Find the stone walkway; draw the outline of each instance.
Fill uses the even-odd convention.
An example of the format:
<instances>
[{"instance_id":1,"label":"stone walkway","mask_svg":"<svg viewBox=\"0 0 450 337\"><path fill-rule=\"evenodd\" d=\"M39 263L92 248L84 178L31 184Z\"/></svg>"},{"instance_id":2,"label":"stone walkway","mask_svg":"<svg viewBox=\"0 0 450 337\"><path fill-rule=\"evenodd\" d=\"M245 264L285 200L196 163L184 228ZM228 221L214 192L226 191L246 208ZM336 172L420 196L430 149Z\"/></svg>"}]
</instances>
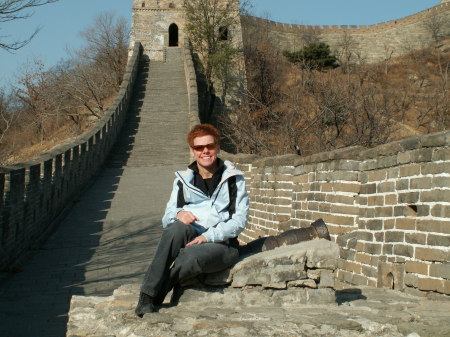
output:
<instances>
[{"instance_id":1,"label":"stone walkway","mask_svg":"<svg viewBox=\"0 0 450 337\"><path fill-rule=\"evenodd\" d=\"M140 282L149 263L161 231L160 220L171 189L175 170L185 167L189 160L185 138L188 130L187 93L180 49L171 49L166 63L142 62L139 80L134 95L134 106L130 110L127 124L105 168L89 188L76 202L59 227L42 248L31 253L27 263L23 265L12 275L2 275L0 283L0 337L60 337L66 335L67 316L71 297L75 295L109 296L115 289L129 282Z\"/></svg>"},{"instance_id":2,"label":"stone walkway","mask_svg":"<svg viewBox=\"0 0 450 337\"><path fill-rule=\"evenodd\" d=\"M311 289L310 295L314 295L313 304L305 304L298 300L298 292L303 289L274 290L252 287L239 289L231 288L214 291L210 289L189 289L185 291L177 307L166 304L156 313L147 314L141 319L135 317L133 312L140 284L130 284L117 289L111 297L73 297L68 333L68 337L84 336L91 337L109 336L124 337L156 337L197 336L220 337L225 336L246 337L251 336L298 337L450 337L450 301L434 301L409 295L388 289L356 288L336 291L336 303L332 304L323 301L316 289Z\"/></svg>"}]
</instances>

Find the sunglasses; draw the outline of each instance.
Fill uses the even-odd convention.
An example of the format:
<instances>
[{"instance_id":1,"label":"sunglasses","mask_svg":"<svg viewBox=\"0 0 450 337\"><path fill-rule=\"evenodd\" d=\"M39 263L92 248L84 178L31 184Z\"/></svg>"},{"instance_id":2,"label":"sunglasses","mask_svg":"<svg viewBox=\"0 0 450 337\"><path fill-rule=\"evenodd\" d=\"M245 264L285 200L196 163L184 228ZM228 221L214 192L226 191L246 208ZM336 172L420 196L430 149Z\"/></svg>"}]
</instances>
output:
<instances>
[{"instance_id":1,"label":"sunglasses","mask_svg":"<svg viewBox=\"0 0 450 337\"><path fill-rule=\"evenodd\" d=\"M192 148L194 151L201 152L206 148L209 150L213 150L216 149L217 145L218 144L212 143L204 145L196 145L192 146Z\"/></svg>"}]
</instances>

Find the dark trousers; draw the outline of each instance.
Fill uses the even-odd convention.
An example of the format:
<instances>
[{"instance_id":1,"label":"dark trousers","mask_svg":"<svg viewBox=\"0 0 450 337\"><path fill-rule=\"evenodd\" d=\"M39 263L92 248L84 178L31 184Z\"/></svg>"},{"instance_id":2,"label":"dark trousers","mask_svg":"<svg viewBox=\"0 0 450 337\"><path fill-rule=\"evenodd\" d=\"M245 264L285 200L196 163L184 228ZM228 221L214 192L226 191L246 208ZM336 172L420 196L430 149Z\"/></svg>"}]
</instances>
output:
<instances>
[{"instance_id":1,"label":"dark trousers","mask_svg":"<svg viewBox=\"0 0 450 337\"><path fill-rule=\"evenodd\" d=\"M156 299L156 302L162 303L167 293L172 289L175 284L188 280L204 273L213 273L227 268L233 265L237 262L239 255L238 248L225 243L207 243L186 247L184 246L193 239L199 235L192 226L176 221L165 228L162 235L152 262L146 273L141 289L142 292Z\"/></svg>"}]
</instances>

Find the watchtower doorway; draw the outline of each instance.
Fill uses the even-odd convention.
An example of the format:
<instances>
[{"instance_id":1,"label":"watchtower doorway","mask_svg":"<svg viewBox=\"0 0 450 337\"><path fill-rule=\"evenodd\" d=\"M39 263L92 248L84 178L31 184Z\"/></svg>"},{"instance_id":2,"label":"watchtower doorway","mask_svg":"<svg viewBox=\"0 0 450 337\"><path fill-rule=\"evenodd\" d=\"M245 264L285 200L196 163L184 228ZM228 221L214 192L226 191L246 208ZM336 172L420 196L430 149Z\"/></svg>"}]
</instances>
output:
<instances>
[{"instance_id":1,"label":"watchtower doorway","mask_svg":"<svg viewBox=\"0 0 450 337\"><path fill-rule=\"evenodd\" d=\"M169 47L178 47L179 43L179 33L178 26L174 23L169 26Z\"/></svg>"}]
</instances>

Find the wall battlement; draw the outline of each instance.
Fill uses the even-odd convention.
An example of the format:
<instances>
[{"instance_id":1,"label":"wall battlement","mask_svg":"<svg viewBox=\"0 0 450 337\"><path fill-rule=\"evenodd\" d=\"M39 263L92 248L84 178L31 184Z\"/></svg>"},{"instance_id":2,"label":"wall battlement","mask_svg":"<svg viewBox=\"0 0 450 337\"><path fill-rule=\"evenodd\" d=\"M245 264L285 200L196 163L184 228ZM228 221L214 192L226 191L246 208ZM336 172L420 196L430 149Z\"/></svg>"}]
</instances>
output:
<instances>
[{"instance_id":1,"label":"wall battlement","mask_svg":"<svg viewBox=\"0 0 450 337\"><path fill-rule=\"evenodd\" d=\"M273 46L280 51L301 49L305 43L304 36L314 34L320 41L328 44L338 55L345 39L351 38L351 51L365 61L371 63L385 60L387 54L394 57L402 55L412 50L424 48L433 41L431 34L425 22L432 20L440 23L441 36L450 36L450 3L446 2L407 17L367 26L350 26L346 25L334 26L314 26L286 24L249 16L243 16L242 21L244 40L244 44L251 44L253 39L260 34L264 34L264 38L268 39Z\"/></svg>"},{"instance_id":2,"label":"wall battlement","mask_svg":"<svg viewBox=\"0 0 450 337\"><path fill-rule=\"evenodd\" d=\"M321 34L333 33L345 31L352 33L374 33L389 29L397 28L401 26L405 26L422 21L430 16L442 13L450 10L450 3L443 3L417 13L406 17L370 25L305 25L287 24L261 18L250 16L246 16L245 18L256 23L268 25L274 30L282 32L289 32L302 31L305 29L315 29Z\"/></svg>"}]
</instances>

